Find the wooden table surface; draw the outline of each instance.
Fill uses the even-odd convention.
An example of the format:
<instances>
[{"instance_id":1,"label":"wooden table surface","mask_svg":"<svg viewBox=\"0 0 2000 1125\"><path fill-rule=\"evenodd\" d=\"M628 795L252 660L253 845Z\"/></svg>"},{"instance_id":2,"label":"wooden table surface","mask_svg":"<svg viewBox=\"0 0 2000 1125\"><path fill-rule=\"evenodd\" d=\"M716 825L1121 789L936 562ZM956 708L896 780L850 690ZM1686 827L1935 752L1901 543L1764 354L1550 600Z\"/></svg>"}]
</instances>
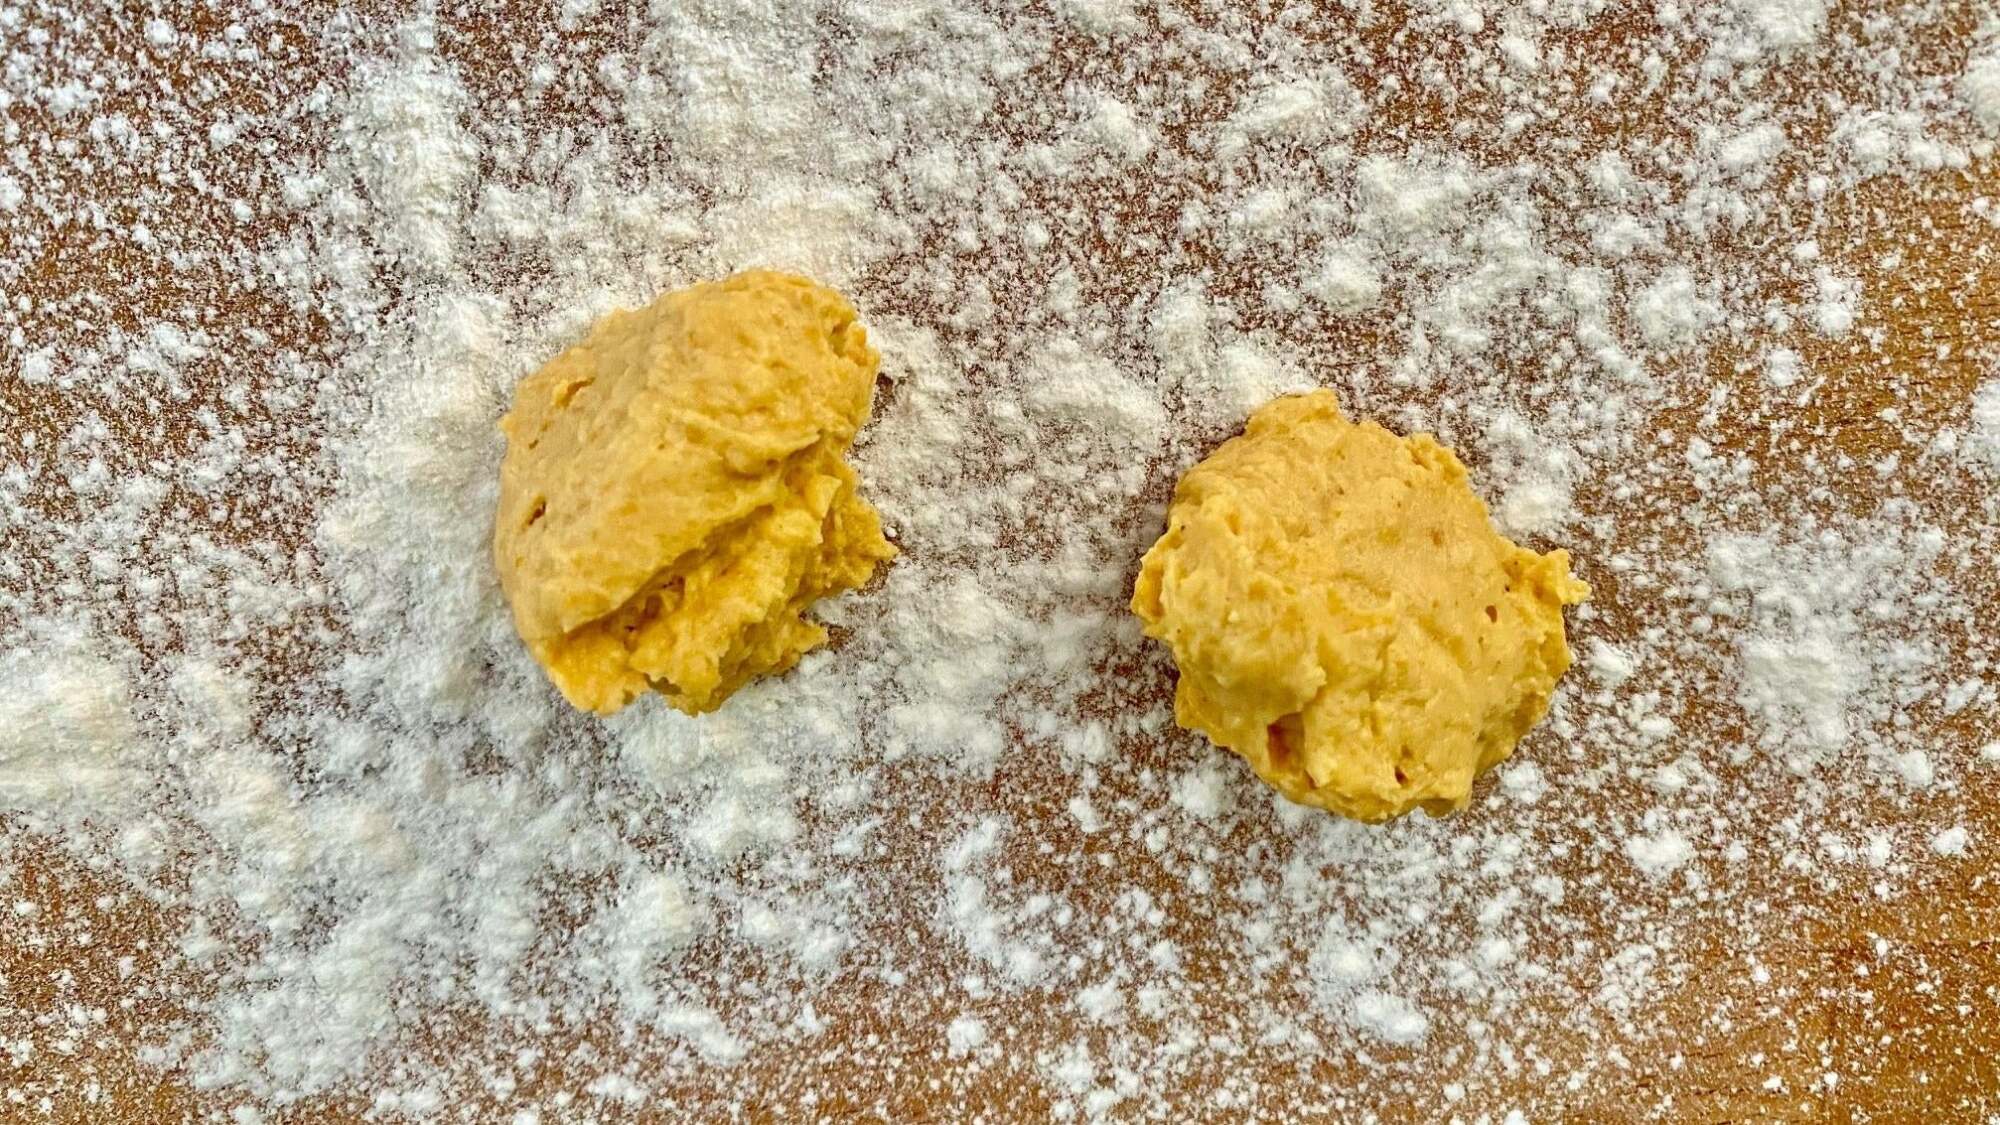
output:
<instances>
[{"instance_id":1,"label":"wooden table surface","mask_svg":"<svg viewBox=\"0 0 2000 1125\"><path fill-rule=\"evenodd\" d=\"M1462 1107L1467 1120L1519 1106L1533 1121L1978 1121L2000 1111L2000 885L1983 863L1932 864L1886 902L1871 892L1869 871L1769 891L1787 913L1756 929L1763 974L1752 974L1734 947L1751 929L1717 928L1710 949L1685 953L1694 966L1631 1018L1654 1032L1635 1053L1546 1019L1545 1066L1505 1078L1493 1103ZM171 952L182 921L38 836L27 817L9 817L5 900L39 904L34 914L0 913L0 1121L166 1122L226 1113L237 1101L229 1092L193 1089L183 1071L145 1066L132 1056L139 1030L181 1017L210 984ZM1966 200L2000 196L2000 165L1984 154L1966 169L1872 179L1835 197L1820 240L1830 262L1865 280L1868 339L1795 341L1827 383L1804 423L1821 425L1826 445L1866 461L1894 447L1874 419L1886 404L1945 416L1962 411L2000 335L2000 284L1993 223L1976 217ZM101 331L142 326L153 311L202 308L216 337L256 328L286 347L323 348L331 329L314 313L235 286L224 272L170 270L90 228L24 210L0 231L9 295L37 302L19 321L54 332L87 315ZM300 95L324 77L305 21L285 34L290 48L244 69L143 67L140 22L109 5L64 17L27 9L26 25L47 27L68 49L179 87L190 104L269 106ZM903 1074L879 1070L842 1075L847 1096L818 1106L826 1119L1033 1119L1045 1110L1004 1067L955 1078L927 1047L909 1046ZM545 34L549 16L522 3L506 14L439 18L439 50L475 76L493 44ZM690 1086L719 1081L747 1094L747 1116L771 1121L804 1078L825 1079L811 1059L760 1053L731 1075L688 1075ZM10 442L30 432L56 442L89 403L31 389L6 374L20 358L0 358L0 393ZM907 998L903 1028L883 1020L881 997L858 994L850 1010L826 1012L834 1038L898 1037L939 1017L926 997ZM544 1082L562 1085L565 1061L661 1049L586 1026L550 1030ZM251 163L219 191L178 185L187 224L230 224L220 194L270 195L272 179ZM9 142L72 135L89 124L19 97L4 106ZM119 210L124 185L79 163L43 163L67 174L43 187ZM1356 1059L1330 1057L1317 1073L1269 1074L1264 1096L1276 1107L1299 1085L1334 1090L1357 1079ZM1987 782L1955 794L1974 838L2000 839L2000 803ZM359 1120L369 1115L367 1100L326 1097L269 1115L270 1120ZM439 1058L480 1050L486 1017L465 1012L449 1041L412 1042L407 1049ZM1632 14L1577 30L1569 50L1614 52L1645 15ZM1980 5L1953 6L1938 30L1937 50L1963 57ZM1902 400L1878 372L1921 359L1930 373L1917 402ZM1645 604L1600 587L1605 628L1643 617ZM141 89L107 92L99 112L121 109L143 122L153 105ZM1382 1104L1348 1111L1393 1120L1426 1120L1436 1106ZM229 22L225 4L183 12L187 35ZM1973 745L1989 716L1966 713L1942 737ZM1607 111L1606 134L1666 126ZM448 1096L475 1120L484 1095L471 1083ZM148 442L145 425L126 418L113 425L121 440ZM1064 795L1050 783L1031 799L1057 817ZM1704 360L1719 381L1743 358L1717 352ZM1865 6L1840 5L1835 26L1856 27ZM1551 1085L1545 1073L1592 1073L1574 1088ZM67 297L84 292L116 297L81 308ZM580 59L607 48L582 30ZM1671 1029L1679 1049L1662 1050L1659 1028ZM37 1046L8 1056L10 1042Z\"/></svg>"}]
</instances>

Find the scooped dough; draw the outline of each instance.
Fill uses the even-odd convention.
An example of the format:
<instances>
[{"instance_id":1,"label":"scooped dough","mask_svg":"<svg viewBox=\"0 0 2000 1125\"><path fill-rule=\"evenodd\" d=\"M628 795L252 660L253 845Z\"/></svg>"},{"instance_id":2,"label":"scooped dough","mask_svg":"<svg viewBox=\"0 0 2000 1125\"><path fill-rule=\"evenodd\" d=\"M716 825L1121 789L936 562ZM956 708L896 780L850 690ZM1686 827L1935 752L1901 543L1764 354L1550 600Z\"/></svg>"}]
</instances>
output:
<instances>
[{"instance_id":1,"label":"scooped dough","mask_svg":"<svg viewBox=\"0 0 2000 1125\"><path fill-rule=\"evenodd\" d=\"M499 575L521 637L567 699L577 707L608 715L651 687L684 712L705 713L754 677L783 672L828 635L803 615L817 598L861 585L893 551L843 456L868 413L879 360L852 308L839 294L800 277L754 270L667 294L644 309L610 313L580 342L521 383L501 427L507 438L494 543Z\"/></svg>"},{"instance_id":2,"label":"scooped dough","mask_svg":"<svg viewBox=\"0 0 2000 1125\"><path fill-rule=\"evenodd\" d=\"M1167 642L1179 667L1176 720L1243 756L1263 778L1290 799L1365 821L1389 820L1420 806L1435 816L1464 807L1475 776L1509 756L1520 737L1545 715L1555 683L1570 664L1561 607L1586 599L1589 587L1571 576L1567 552L1533 553L1499 535L1455 455L1424 433L1402 439L1375 424L1348 422L1330 391L1274 400L1252 415L1246 433L1224 444L1178 482L1165 534L1144 558L1131 605L1149 635Z\"/></svg>"}]
</instances>

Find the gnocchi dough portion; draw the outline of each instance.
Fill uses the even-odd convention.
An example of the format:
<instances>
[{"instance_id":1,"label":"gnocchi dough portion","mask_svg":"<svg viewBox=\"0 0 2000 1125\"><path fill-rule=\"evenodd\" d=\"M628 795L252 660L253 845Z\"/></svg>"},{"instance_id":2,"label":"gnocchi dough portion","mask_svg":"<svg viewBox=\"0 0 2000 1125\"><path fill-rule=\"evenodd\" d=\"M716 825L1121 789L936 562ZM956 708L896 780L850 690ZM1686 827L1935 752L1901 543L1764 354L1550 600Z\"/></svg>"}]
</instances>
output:
<instances>
[{"instance_id":1,"label":"gnocchi dough portion","mask_svg":"<svg viewBox=\"0 0 2000 1125\"><path fill-rule=\"evenodd\" d=\"M501 427L506 437L494 546L500 581L525 644L573 706L612 714L650 688L690 715L712 710L749 680L786 671L828 634L804 615L817 599L861 585L893 551L844 456L868 414L879 360L852 306L837 293L798 276L752 271L666 294L645 309L610 313L576 345L521 382Z\"/></svg>"},{"instance_id":2,"label":"gnocchi dough portion","mask_svg":"<svg viewBox=\"0 0 2000 1125\"><path fill-rule=\"evenodd\" d=\"M1145 556L1131 604L1149 636L1167 643L1179 668L1176 721L1240 755L1285 797L1363 821L1385 821L1419 807L1436 816L1465 807L1475 777L1510 755L1519 739L1545 715L1557 680L1571 664L1561 609L1588 597L1589 586L1571 576L1567 552L1534 553L1499 535L1457 456L1424 433L1406 437L1344 417L1332 392L1319 391L1272 401L1253 414L1246 430L1185 474L1176 488L1165 533Z\"/></svg>"}]
</instances>

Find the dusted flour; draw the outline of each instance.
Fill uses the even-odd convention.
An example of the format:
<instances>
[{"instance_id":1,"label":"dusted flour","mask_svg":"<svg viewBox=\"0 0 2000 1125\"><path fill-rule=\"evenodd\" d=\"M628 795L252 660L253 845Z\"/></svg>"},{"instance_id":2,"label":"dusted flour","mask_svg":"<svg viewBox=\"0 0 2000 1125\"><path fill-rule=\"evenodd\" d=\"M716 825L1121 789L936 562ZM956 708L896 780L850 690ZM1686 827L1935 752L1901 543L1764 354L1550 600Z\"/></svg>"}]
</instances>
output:
<instances>
[{"instance_id":1,"label":"dusted flour","mask_svg":"<svg viewBox=\"0 0 2000 1125\"><path fill-rule=\"evenodd\" d=\"M5 945L104 973L32 973L0 996L8 1111L90 1116L121 1097L113 1059L191 1084L203 1108L247 1122L315 1109L419 1119L922 1115L953 1104L1010 1117L1354 1119L1394 1104L1429 1119L1517 1120L1687 1107L1684 1030L1740 1027L1716 981L1767 1001L1773 1033L1745 1067L1805 1117L1870 1082L1873 1054L1827 1056L1798 1013L1830 993L1865 1017L1877 995L1862 977L1787 975L1787 952L1865 901L1917 916L1992 855L1995 738L1996 370L1990 284L2000 28L1973 3L1496 4L1457 0L1395 8L1180 4L600 2L402 21L290 1L132 17L106 6L0 5L0 648ZM902 553L875 590L824 608L836 647L698 721L645 705L600 723L563 707L513 637L488 559L501 414L513 386L608 310L757 263L805 272L853 296L885 358L874 418L853 456ZM1461 817L1366 828L1271 800L1233 759L1172 728L1167 663L1122 607L1173 480L1274 393L1325 385L1358 417L1435 433L1466 455L1503 528L1539 548L1570 545L1598 597L1573 620L1580 660L1550 718ZM1930 1117L1970 1115L1940 1081ZM1940 983L1950 965L1877 958ZM139 902L147 927L96 921Z\"/></svg>"}]
</instances>

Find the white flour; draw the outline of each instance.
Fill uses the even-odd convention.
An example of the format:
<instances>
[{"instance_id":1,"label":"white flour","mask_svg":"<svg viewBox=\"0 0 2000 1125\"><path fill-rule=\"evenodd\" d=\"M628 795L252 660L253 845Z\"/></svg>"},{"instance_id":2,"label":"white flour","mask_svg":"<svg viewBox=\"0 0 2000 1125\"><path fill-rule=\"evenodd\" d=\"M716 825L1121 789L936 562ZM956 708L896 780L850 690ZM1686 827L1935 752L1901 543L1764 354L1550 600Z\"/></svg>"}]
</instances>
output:
<instances>
[{"instance_id":1,"label":"white flour","mask_svg":"<svg viewBox=\"0 0 2000 1125\"><path fill-rule=\"evenodd\" d=\"M2000 42L1959 3L1894 5L1855 30L1819 0L1747 0L1615 17L1593 4L1426 3L1395 39L1353 13L1251 23L1237 5L1062 4L1042 16L975 2L564 4L547 22L466 33L287 4L248 6L235 25L91 15L103 37L73 42L51 14L3 6L0 365L0 801L10 868L54 850L158 904L172 949L125 985L180 996L159 1019L106 1032L252 1119L294 1103L530 1121L671 1111L695 1120L832 1104L861 1072L1018 1090L1022 1114L1174 1118L1187 1096L1242 1116L1353 1117L1391 1100L1430 1115L1517 1120L1495 1089L1531 1074L1551 1117L1666 1028L1647 1008L1688 977L1705 934L1745 953L1788 938L1767 902L1855 867L1891 902L1941 865L1990 864L1993 835L1945 797L1993 778L1995 472L2000 469L2000 342L1982 322L1955 348L1889 349L1898 271L1944 254L1909 218L1937 206L1990 237L1992 207L1951 177L1990 175L2000 123ZM884 356L884 385L855 462L903 552L878 587L823 608L841 642L698 722L644 703L602 723L567 712L515 640L487 558L501 413L514 383L611 309L753 263L801 269L852 294ZM1503 527L1539 547L1568 545L1600 596L1572 621L1579 661L1548 723L1458 818L1366 828L1277 802L1235 760L1172 728L1168 669L1122 606L1173 479L1273 393L1331 385L1355 415L1436 432L1464 453ZM1331 1061L1356 1084L1271 1098L1260 1078ZM17 1053L58 1051L66 1024L0 1008ZM7 1078L14 1103L87 1104L82 1084ZM1608 1045L1589 1057L1545 1052L1554 1026ZM91 260L64 257L59 231L91 231Z\"/></svg>"}]
</instances>

